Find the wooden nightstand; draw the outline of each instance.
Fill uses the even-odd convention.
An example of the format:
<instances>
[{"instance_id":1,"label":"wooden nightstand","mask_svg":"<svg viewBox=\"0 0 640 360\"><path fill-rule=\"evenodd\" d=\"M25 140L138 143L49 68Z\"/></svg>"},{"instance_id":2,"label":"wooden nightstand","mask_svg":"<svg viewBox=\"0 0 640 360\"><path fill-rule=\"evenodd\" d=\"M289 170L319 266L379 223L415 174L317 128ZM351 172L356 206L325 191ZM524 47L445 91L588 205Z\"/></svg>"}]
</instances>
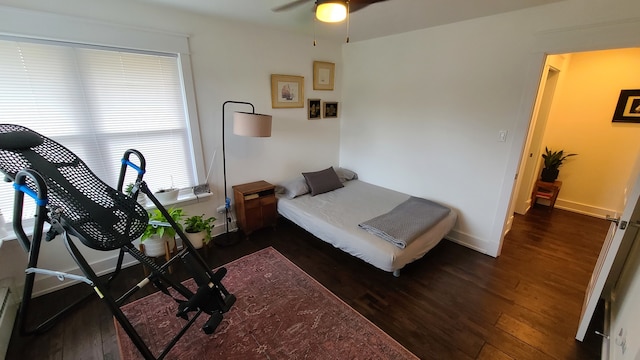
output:
<instances>
[{"instance_id":1,"label":"wooden nightstand","mask_svg":"<svg viewBox=\"0 0 640 360\"><path fill-rule=\"evenodd\" d=\"M265 181L254 182L233 186L237 220L239 229L242 230L247 237L254 231L269 226L275 227L277 218L275 190L275 186Z\"/></svg>"}]
</instances>

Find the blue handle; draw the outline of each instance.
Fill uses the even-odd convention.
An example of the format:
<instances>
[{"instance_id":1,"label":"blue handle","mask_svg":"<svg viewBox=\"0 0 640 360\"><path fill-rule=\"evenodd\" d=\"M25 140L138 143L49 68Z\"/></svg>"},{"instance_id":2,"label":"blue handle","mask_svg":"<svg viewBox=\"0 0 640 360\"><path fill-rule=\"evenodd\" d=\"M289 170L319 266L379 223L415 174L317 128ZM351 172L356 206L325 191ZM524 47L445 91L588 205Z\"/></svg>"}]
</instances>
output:
<instances>
[{"instance_id":1,"label":"blue handle","mask_svg":"<svg viewBox=\"0 0 640 360\"><path fill-rule=\"evenodd\" d=\"M139 174L144 174L146 170L142 170L140 167L126 159L121 159L121 163L129 166L136 170L138 173Z\"/></svg>"},{"instance_id":2,"label":"blue handle","mask_svg":"<svg viewBox=\"0 0 640 360\"><path fill-rule=\"evenodd\" d=\"M22 192L28 195L36 201L36 205L41 206L46 206L48 202L48 198L41 199L39 198L37 193L29 188L28 186L24 185L19 185L15 183L13 185L14 189Z\"/></svg>"}]
</instances>

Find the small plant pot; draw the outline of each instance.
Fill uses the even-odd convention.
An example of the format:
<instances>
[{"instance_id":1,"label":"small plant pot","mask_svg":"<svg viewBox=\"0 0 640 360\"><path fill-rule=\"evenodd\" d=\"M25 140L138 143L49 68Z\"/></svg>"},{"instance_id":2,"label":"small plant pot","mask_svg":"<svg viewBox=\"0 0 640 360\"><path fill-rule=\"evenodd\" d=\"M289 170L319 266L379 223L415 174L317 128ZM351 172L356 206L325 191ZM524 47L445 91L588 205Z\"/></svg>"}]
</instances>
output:
<instances>
[{"instance_id":1,"label":"small plant pot","mask_svg":"<svg viewBox=\"0 0 640 360\"><path fill-rule=\"evenodd\" d=\"M548 182L553 183L557 178L559 174L559 170L555 169L543 168L542 171L541 176L541 180L545 182Z\"/></svg>"},{"instance_id":2,"label":"small plant pot","mask_svg":"<svg viewBox=\"0 0 640 360\"><path fill-rule=\"evenodd\" d=\"M142 242L144 246L144 252L146 256L153 257L165 256L165 245L171 237L167 236L160 237L156 235L154 235Z\"/></svg>"},{"instance_id":3,"label":"small plant pot","mask_svg":"<svg viewBox=\"0 0 640 360\"><path fill-rule=\"evenodd\" d=\"M161 204L164 204L176 201L178 197L179 189L168 189L166 190L162 190L155 193L154 194L154 195L158 200Z\"/></svg>"},{"instance_id":4,"label":"small plant pot","mask_svg":"<svg viewBox=\"0 0 640 360\"><path fill-rule=\"evenodd\" d=\"M199 231L201 232L192 233L186 232L187 237L189 242L194 246L194 248L198 249L202 248L204 244L204 240L206 235L206 231Z\"/></svg>"}]
</instances>

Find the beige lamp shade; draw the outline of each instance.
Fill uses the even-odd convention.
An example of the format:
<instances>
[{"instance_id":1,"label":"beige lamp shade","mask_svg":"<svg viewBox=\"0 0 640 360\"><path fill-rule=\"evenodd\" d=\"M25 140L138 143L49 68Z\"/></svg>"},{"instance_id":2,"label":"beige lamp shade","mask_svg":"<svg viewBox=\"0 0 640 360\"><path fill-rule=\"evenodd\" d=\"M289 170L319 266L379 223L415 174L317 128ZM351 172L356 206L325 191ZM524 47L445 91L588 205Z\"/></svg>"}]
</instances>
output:
<instances>
[{"instance_id":1,"label":"beige lamp shade","mask_svg":"<svg viewBox=\"0 0 640 360\"><path fill-rule=\"evenodd\" d=\"M347 7L345 1L335 0L337 1L329 1L318 4L316 10L316 18L321 21L330 23L343 21L347 16Z\"/></svg>"},{"instance_id":2,"label":"beige lamp shade","mask_svg":"<svg viewBox=\"0 0 640 360\"><path fill-rule=\"evenodd\" d=\"M240 136L259 137L271 137L272 115L267 115L243 112L234 112L234 118L233 133Z\"/></svg>"}]
</instances>

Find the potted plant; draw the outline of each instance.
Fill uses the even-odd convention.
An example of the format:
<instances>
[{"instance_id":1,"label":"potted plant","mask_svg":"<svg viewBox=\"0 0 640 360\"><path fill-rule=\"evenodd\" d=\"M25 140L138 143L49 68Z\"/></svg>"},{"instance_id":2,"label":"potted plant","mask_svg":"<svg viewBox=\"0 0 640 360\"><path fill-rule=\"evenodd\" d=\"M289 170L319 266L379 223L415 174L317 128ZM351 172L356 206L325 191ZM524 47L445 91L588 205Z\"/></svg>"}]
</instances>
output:
<instances>
[{"instance_id":1,"label":"potted plant","mask_svg":"<svg viewBox=\"0 0 640 360\"><path fill-rule=\"evenodd\" d=\"M164 215L157 209L155 209L149 213L149 223L146 228L140 239L143 248L146 255L154 257L158 256L165 255L165 243L168 244L169 249L174 249L175 245L175 238L176 232L173 227L171 227ZM171 217L182 230L181 220L184 215L183 209L179 208L170 208L167 211Z\"/></svg>"},{"instance_id":2,"label":"potted plant","mask_svg":"<svg viewBox=\"0 0 640 360\"><path fill-rule=\"evenodd\" d=\"M202 247L204 244L208 244L211 239L211 231L214 226L215 217L205 218L204 214L200 215L197 215L186 218L184 222L184 228L187 235L188 239L194 247L198 249Z\"/></svg>"},{"instance_id":3,"label":"potted plant","mask_svg":"<svg viewBox=\"0 0 640 360\"><path fill-rule=\"evenodd\" d=\"M166 204L177 200L179 192L179 188L170 187L172 188L162 188L155 192L154 195L161 204Z\"/></svg>"},{"instance_id":4,"label":"potted plant","mask_svg":"<svg viewBox=\"0 0 640 360\"><path fill-rule=\"evenodd\" d=\"M134 183L128 183L125 188L124 191L124 193L130 196L132 196L133 189L134 185Z\"/></svg>"},{"instance_id":5,"label":"potted plant","mask_svg":"<svg viewBox=\"0 0 640 360\"><path fill-rule=\"evenodd\" d=\"M545 147L545 152L542 156L544 160L544 167L541 176L541 180L545 182L553 182L557 179L559 172L559 168L567 158L573 156L578 155L573 153L569 154L564 154L564 150L553 151Z\"/></svg>"}]
</instances>

